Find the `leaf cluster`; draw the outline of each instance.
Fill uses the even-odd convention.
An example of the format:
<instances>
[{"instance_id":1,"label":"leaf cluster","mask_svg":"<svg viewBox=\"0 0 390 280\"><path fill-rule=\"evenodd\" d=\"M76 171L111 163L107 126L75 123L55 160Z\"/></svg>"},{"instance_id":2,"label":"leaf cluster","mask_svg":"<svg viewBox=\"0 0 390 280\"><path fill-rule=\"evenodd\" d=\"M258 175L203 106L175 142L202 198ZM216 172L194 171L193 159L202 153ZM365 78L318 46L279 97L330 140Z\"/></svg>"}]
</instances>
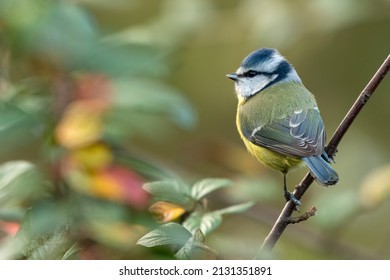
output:
<instances>
[{"instance_id":1,"label":"leaf cluster","mask_svg":"<svg viewBox=\"0 0 390 280\"><path fill-rule=\"evenodd\" d=\"M186 210L177 222L170 221L162 225L148 233L138 240L137 244L147 247L151 247L168 245L174 250L176 259L189 259L194 257L198 250L207 254L211 254L213 258L218 258L217 252L205 244L205 237L215 230L223 222L223 216L229 214L236 214L244 212L253 206L254 202L248 202L231 206L225 208L214 210L207 209L207 196L217 190L231 186L232 182L230 180L221 178L209 178L198 181L191 186L178 181L159 181L145 184L144 189L154 196L157 200L171 203Z\"/></svg>"}]
</instances>

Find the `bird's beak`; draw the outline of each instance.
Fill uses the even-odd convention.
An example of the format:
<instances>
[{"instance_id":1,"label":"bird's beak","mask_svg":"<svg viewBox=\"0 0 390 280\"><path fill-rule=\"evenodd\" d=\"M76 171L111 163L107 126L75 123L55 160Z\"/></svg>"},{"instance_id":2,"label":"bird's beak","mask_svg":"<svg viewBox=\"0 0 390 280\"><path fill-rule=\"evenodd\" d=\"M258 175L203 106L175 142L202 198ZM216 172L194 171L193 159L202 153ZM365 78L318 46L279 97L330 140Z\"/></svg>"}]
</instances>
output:
<instances>
[{"instance_id":1,"label":"bird's beak","mask_svg":"<svg viewBox=\"0 0 390 280\"><path fill-rule=\"evenodd\" d=\"M234 81L237 81L238 79L238 77L236 73L229 73L231 74L227 74L226 76Z\"/></svg>"}]
</instances>

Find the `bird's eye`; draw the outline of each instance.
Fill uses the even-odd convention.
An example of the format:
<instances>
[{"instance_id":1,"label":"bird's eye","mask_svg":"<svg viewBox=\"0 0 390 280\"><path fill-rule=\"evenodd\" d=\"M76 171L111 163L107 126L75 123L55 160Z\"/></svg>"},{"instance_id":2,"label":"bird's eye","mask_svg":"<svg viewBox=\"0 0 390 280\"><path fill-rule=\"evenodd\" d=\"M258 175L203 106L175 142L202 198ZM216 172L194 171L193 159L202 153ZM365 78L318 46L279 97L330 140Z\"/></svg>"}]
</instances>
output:
<instances>
[{"instance_id":1,"label":"bird's eye","mask_svg":"<svg viewBox=\"0 0 390 280\"><path fill-rule=\"evenodd\" d=\"M245 75L247 77L251 78L257 75L258 73L259 72L252 70L250 70L246 72Z\"/></svg>"}]
</instances>

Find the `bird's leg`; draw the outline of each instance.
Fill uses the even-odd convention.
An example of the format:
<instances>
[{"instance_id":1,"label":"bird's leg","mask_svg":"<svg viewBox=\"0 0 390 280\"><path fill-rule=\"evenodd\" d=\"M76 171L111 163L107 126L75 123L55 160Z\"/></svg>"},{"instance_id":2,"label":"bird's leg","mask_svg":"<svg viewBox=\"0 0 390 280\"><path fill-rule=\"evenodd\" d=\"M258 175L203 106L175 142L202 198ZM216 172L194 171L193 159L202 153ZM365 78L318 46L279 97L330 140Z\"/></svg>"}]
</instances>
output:
<instances>
[{"instance_id":1,"label":"bird's leg","mask_svg":"<svg viewBox=\"0 0 390 280\"><path fill-rule=\"evenodd\" d=\"M290 201L290 200L297 206L301 205L301 202L295 197L293 193L289 192L287 189L286 175L287 174L283 173L284 186L284 196L286 200L286 201ZM297 208L295 209L299 211Z\"/></svg>"}]
</instances>

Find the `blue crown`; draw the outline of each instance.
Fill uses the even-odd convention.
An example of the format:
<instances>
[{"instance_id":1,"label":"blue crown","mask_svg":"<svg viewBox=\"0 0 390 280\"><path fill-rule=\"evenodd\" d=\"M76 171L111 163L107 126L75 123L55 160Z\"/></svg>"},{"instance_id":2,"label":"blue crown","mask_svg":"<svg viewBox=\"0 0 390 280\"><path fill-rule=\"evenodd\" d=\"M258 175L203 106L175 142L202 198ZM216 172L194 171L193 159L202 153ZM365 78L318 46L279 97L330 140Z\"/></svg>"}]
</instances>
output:
<instances>
[{"instance_id":1,"label":"blue crown","mask_svg":"<svg viewBox=\"0 0 390 280\"><path fill-rule=\"evenodd\" d=\"M275 49L267 48L262 48L257 50L256 50L251 53L242 61L241 66L245 68L251 68L255 66L261 62L263 62L271 59L273 55L277 52Z\"/></svg>"}]
</instances>

